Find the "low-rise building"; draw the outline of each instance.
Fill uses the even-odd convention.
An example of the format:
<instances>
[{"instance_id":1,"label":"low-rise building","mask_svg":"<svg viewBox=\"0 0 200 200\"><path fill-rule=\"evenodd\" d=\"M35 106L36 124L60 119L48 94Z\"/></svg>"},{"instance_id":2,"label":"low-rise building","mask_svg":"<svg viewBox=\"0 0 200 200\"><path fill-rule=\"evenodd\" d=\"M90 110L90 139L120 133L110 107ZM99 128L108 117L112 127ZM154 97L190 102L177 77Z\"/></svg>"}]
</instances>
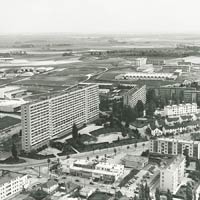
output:
<instances>
[{"instance_id":1,"label":"low-rise building","mask_svg":"<svg viewBox=\"0 0 200 200\"><path fill-rule=\"evenodd\" d=\"M24 94L25 96L26 90L27 89L24 89L19 86L8 86L0 88L0 99L10 99L22 97Z\"/></svg>"},{"instance_id":2,"label":"low-rise building","mask_svg":"<svg viewBox=\"0 0 200 200\"><path fill-rule=\"evenodd\" d=\"M59 182L60 189L64 191L67 195L68 196L72 195L80 189L80 186L79 185L67 180L68 179L64 179L63 181L63 179L60 181Z\"/></svg>"},{"instance_id":3,"label":"low-rise building","mask_svg":"<svg viewBox=\"0 0 200 200\"><path fill-rule=\"evenodd\" d=\"M121 162L125 167L132 168L140 170L148 164L148 158L140 156L132 155L128 154L123 158L122 158Z\"/></svg>"},{"instance_id":4,"label":"low-rise building","mask_svg":"<svg viewBox=\"0 0 200 200\"><path fill-rule=\"evenodd\" d=\"M181 140L168 138L158 138L158 139L150 141L150 153L162 154L167 155L174 155L183 154L186 148L188 151L189 158L190 157L196 159L200 159L200 142L198 141Z\"/></svg>"},{"instance_id":5,"label":"low-rise building","mask_svg":"<svg viewBox=\"0 0 200 200\"><path fill-rule=\"evenodd\" d=\"M148 58L143 57L139 57L141 58L135 58L132 60L132 64L138 67L143 66L141 65L146 65L147 59Z\"/></svg>"},{"instance_id":6,"label":"low-rise building","mask_svg":"<svg viewBox=\"0 0 200 200\"><path fill-rule=\"evenodd\" d=\"M19 193L24 189L27 189L29 185L29 181L27 175L25 174L18 173L2 170L0 176L0 199L3 200L8 199L12 197L13 197Z\"/></svg>"},{"instance_id":7,"label":"low-rise building","mask_svg":"<svg viewBox=\"0 0 200 200\"><path fill-rule=\"evenodd\" d=\"M7 100L0 100L0 111L3 112L19 112L21 111L21 107L22 105L27 103L27 101L25 101L22 99L11 99Z\"/></svg>"},{"instance_id":8,"label":"low-rise building","mask_svg":"<svg viewBox=\"0 0 200 200\"><path fill-rule=\"evenodd\" d=\"M58 187L59 186L57 181L50 179L52 180L49 180L45 183L42 185L42 189L49 194L55 191Z\"/></svg>"},{"instance_id":9,"label":"low-rise building","mask_svg":"<svg viewBox=\"0 0 200 200\"><path fill-rule=\"evenodd\" d=\"M177 76L172 73L151 73L135 72L130 72L132 73L121 74L116 76L115 79L133 80L176 80Z\"/></svg>"},{"instance_id":10,"label":"low-rise building","mask_svg":"<svg viewBox=\"0 0 200 200\"><path fill-rule=\"evenodd\" d=\"M124 172L124 167L123 165L119 165L108 163L97 163L96 161L84 160L75 160L71 162L69 163L71 164L67 163L68 167L66 167L65 163L62 163L64 171L68 173L68 171L71 175L78 176L87 178L100 179L98 180L113 182L117 180Z\"/></svg>"},{"instance_id":11,"label":"low-rise building","mask_svg":"<svg viewBox=\"0 0 200 200\"><path fill-rule=\"evenodd\" d=\"M152 128L151 131L151 135L154 136L159 136L163 135L163 131L160 129L156 127L154 128Z\"/></svg>"},{"instance_id":12,"label":"low-rise building","mask_svg":"<svg viewBox=\"0 0 200 200\"><path fill-rule=\"evenodd\" d=\"M184 72L190 72L191 70L192 64L187 62L179 62L176 64L167 64L162 66L162 71L166 72L170 73L169 72L173 73L175 71L180 69Z\"/></svg>"},{"instance_id":13,"label":"low-rise building","mask_svg":"<svg viewBox=\"0 0 200 200\"><path fill-rule=\"evenodd\" d=\"M106 181L114 182L114 181L118 180L119 177L123 175L124 171L124 165L114 164L109 163L105 163L101 162L103 163L99 163L95 166L95 170L93 172L92 177L95 178Z\"/></svg>"},{"instance_id":14,"label":"low-rise building","mask_svg":"<svg viewBox=\"0 0 200 200\"><path fill-rule=\"evenodd\" d=\"M79 191L80 195L81 196L87 199L89 197L97 190L93 187L86 186L84 187Z\"/></svg>"},{"instance_id":15,"label":"low-rise building","mask_svg":"<svg viewBox=\"0 0 200 200\"><path fill-rule=\"evenodd\" d=\"M174 194L176 191L179 185L180 185L185 173L185 157L183 156L176 156L178 157L174 158L173 162L166 166L165 165L161 166L160 173L160 187L161 191L168 191L168 190Z\"/></svg>"}]
</instances>

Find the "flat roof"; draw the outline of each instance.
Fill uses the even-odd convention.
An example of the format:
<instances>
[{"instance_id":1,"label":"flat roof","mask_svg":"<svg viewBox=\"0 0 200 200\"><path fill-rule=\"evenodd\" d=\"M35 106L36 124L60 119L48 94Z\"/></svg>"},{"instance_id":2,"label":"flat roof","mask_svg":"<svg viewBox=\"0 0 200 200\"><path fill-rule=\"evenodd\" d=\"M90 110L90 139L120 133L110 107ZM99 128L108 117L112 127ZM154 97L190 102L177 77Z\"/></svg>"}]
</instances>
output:
<instances>
[{"instance_id":1,"label":"flat roof","mask_svg":"<svg viewBox=\"0 0 200 200\"><path fill-rule=\"evenodd\" d=\"M130 161L139 162L145 162L149 159L148 158L140 156L129 154L128 154L121 160L126 160L132 162Z\"/></svg>"},{"instance_id":2,"label":"flat roof","mask_svg":"<svg viewBox=\"0 0 200 200\"><path fill-rule=\"evenodd\" d=\"M137 72L130 72L123 75L125 76L129 76L132 75L130 76L137 75L141 75L146 76L144 75L149 76L149 75L152 76L150 75L157 76L173 76L173 73L151 73Z\"/></svg>"},{"instance_id":3,"label":"flat roof","mask_svg":"<svg viewBox=\"0 0 200 200\"><path fill-rule=\"evenodd\" d=\"M105 163L101 162L103 163L99 163L95 166L98 167L100 167L110 169L119 169L125 166L119 164Z\"/></svg>"},{"instance_id":4,"label":"flat roof","mask_svg":"<svg viewBox=\"0 0 200 200\"><path fill-rule=\"evenodd\" d=\"M79 90L91 87L91 86L95 86L96 85L97 87L97 84L93 83L95 84L84 85L80 85L78 84L71 87L67 88L63 90L56 91L49 93L43 95L44 99L40 100L42 99L34 99L27 104L31 105L32 104L41 102L46 101L50 99L53 99L57 97L63 96L69 93L72 93Z\"/></svg>"},{"instance_id":5,"label":"flat roof","mask_svg":"<svg viewBox=\"0 0 200 200\"><path fill-rule=\"evenodd\" d=\"M15 105L19 106L23 104L27 103L27 101L25 101L22 99L13 99L11 100L0 100L0 106L17 106Z\"/></svg>"},{"instance_id":6,"label":"flat roof","mask_svg":"<svg viewBox=\"0 0 200 200\"><path fill-rule=\"evenodd\" d=\"M9 183L11 181L24 176L27 174L16 173L18 172L12 172L4 170L1 170L0 173L1 173L0 178L0 185L2 185L6 183Z\"/></svg>"},{"instance_id":7,"label":"flat roof","mask_svg":"<svg viewBox=\"0 0 200 200\"><path fill-rule=\"evenodd\" d=\"M172 107L185 106L189 106L193 105L197 106L197 104L195 103L188 103L184 104L178 104L168 105L164 107Z\"/></svg>"},{"instance_id":8,"label":"flat roof","mask_svg":"<svg viewBox=\"0 0 200 200\"><path fill-rule=\"evenodd\" d=\"M164 166L163 169L170 170L170 171L174 171L178 168L176 167L180 167L179 166L185 159L185 157L181 155L177 155L179 156L174 157L172 161L169 165Z\"/></svg>"},{"instance_id":9,"label":"flat roof","mask_svg":"<svg viewBox=\"0 0 200 200\"><path fill-rule=\"evenodd\" d=\"M157 138L157 141L165 141L174 142L187 143L194 144L192 143L196 144L200 144L200 141L185 140L181 139L167 138Z\"/></svg>"},{"instance_id":10,"label":"flat roof","mask_svg":"<svg viewBox=\"0 0 200 200\"><path fill-rule=\"evenodd\" d=\"M75 160L74 164L87 165L93 165L94 163L94 162L90 160L80 159L79 160Z\"/></svg>"}]
</instances>

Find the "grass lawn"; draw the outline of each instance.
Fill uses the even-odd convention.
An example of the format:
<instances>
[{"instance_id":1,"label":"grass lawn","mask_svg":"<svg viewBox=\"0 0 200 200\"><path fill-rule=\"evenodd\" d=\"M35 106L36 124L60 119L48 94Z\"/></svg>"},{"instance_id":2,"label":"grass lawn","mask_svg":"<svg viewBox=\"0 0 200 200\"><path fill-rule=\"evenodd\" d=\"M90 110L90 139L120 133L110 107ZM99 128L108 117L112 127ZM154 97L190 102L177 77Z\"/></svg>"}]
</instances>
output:
<instances>
[{"instance_id":1,"label":"grass lawn","mask_svg":"<svg viewBox=\"0 0 200 200\"><path fill-rule=\"evenodd\" d=\"M16 160L12 157L8 157L8 158L4 160L0 160L0 164L17 164L24 163L27 162L23 159L20 159Z\"/></svg>"},{"instance_id":2,"label":"grass lawn","mask_svg":"<svg viewBox=\"0 0 200 200\"><path fill-rule=\"evenodd\" d=\"M20 123L21 121L22 120L18 119L12 117L6 116L2 118L0 118L0 130L1 130L10 126Z\"/></svg>"},{"instance_id":3,"label":"grass lawn","mask_svg":"<svg viewBox=\"0 0 200 200\"><path fill-rule=\"evenodd\" d=\"M99 135L111 133L116 132L121 132L121 129L118 127L116 127L112 128L108 127L106 128L101 128L97 130L91 131L90 134L96 137L100 136Z\"/></svg>"}]
</instances>

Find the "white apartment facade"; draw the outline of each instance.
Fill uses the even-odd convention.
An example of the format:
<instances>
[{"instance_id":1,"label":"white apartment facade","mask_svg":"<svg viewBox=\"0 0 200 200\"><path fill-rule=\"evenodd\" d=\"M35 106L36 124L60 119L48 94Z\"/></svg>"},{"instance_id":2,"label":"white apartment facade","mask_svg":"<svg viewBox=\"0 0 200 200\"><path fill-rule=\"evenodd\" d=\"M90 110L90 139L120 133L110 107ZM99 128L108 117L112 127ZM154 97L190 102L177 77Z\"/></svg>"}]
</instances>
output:
<instances>
[{"instance_id":1,"label":"white apartment facade","mask_svg":"<svg viewBox=\"0 0 200 200\"><path fill-rule=\"evenodd\" d=\"M168 138L158 138L158 139L150 141L150 153L155 153L167 155L176 155L180 154L183 155L185 148L186 150L187 148L189 157L197 159L200 159L200 142L198 141L180 140Z\"/></svg>"},{"instance_id":2,"label":"white apartment facade","mask_svg":"<svg viewBox=\"0 0 200 200\"><path fill-rule=\"evenodd\" d=\"M30 103L23 105L21 109L22 115L22 149L26 151L30 151L46 144L47 144L50 139L60 136L67 133L71 131L74 123L79 127L84 124L94 120L98 118L99 114L99 94L97 85L91 85L81 88L76 88L72 91L66 91L66 93L41 101L37 102Z\"/></svg>"},{"instance_id":3,"label":"white apartment facade","mask_svg":"<svg viewBox=\"0 0 200 200\"><path fill-rule=\"evenodd\" d=\"M0 177L0 200L4 200L13 197L19 193L24 189L28 188L29 184L29 181L27 175L14 173L15 172L2 172L2 175Z\"/></svg>"},{"instance_id":4,"label":"white apartment facade","mask_svg":"<svg viewBox=\"0 0 200 200\"><path fill-rule=\"evenodd\" d=\"M135 87L131 89L123 95L123 104L127 106L129 106L133 108L134 108L139 100L141 100L143 103L144 105L146 102L146 85L142 85L144 86L137 88L139 87Z\"/></svg>"},{"instance_id":5,"label":"white apartment facade","mask_svg":"<svg viewBox=\"0 0 200 200\"><path fill-rule=\"evenodd\" d=\"M167 116L176 116L187 115L196 114L197 112L197 104L195 103L189 104L191 103L186 103L188 104L171 105L171 106L169 105L164 107L164 115Z\"/></svg>"},{"instance_id":6,"label":"white apartment facade","mask_svg":"<svg viewBox=\"0 0 200 200\"><path fill-rule=\"evenodd\" d=\"M170 165L163 167L161 167L160 174L160 187L161 191L166 191L170 190L173 194L175 194L178 187L181 183L182 180L184 176L185 170L185 160L184 156L177 156Z\"/></svg>"}]
</instances>

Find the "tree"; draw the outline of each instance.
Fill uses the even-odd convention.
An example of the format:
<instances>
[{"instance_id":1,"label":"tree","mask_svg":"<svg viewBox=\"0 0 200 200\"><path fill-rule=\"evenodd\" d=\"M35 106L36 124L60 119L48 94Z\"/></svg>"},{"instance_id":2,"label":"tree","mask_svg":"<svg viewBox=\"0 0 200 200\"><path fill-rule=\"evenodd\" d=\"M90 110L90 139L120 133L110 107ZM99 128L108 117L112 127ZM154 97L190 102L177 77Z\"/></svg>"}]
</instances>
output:
<instances>
[{"instance_id":1,"label":"tree","mask_svg":"<svg viewBox=\"0 0 200 200\"><path fill-rule=\"evenodd\" d=\"M198 199L199 200L200 200L200 193Z\"/></svg>"},{"instance_id":2,"label":"tree","mask_svg":"<svg viewBox=\"0 0 200 200\"><path fill-rule=\"evenodd\" d=\"M125 126L127 128L129 128L129 121L126 121Z\"/></svg>"},{"instance_id":3,"label":"tree","mask_svg":"<svg viewBox=\"0 0 200 200\"><path fill-rule=\"evenodd\" d=\"M140 185L139 194L139 200L145 200L145 189L143 184Z\"/></svg>"},{"instance_id":4,"label":"tree","mask_svg":"<svg viewBox=\"0 0 200 200\"><path fill-rule=\"evenodd\" d=\"M109 109L109 101L106 97L106 99L101 99L99 106L99 109L102 111L108 111Z\"/></svg>"},{"instance_id":5,"label":"tree","mask_svg":"<svg viewBox=\"0 0 200 200\"><path fill-rule=\"evenodd\" d=\"M18 154L17 149L15 144L13 142L12 147L11 151L12 155L12 157L15 159L13 160L18 160Z\"/></svg>"},{"instance_id":6,"label":"tree","mask_svg":"<svg viewBox=\"0 0 200 200\"><path fill-rule=\"evenodd\" d=\"M72 129L72 137L74 141L77 141L78 137L78 129L75 123L74 122Z\"/></svg>"},{"instance_id":7,"label":"tree","mask_svg":"<svg viewBox=\"0 0 200 200\"><path fill-rule=\"evenodd\" d=\"M134 145L135 148L137 148L137 140Z\"/></svg>"},{"instance_id":8,"label":"tree","mask_svg":"<svg viewBox=\"0 0 200 200\"><path fill-rule=\"evenodd\" d=\"M187 183L186 188L186 198L187 200L191 199L192 200L193 196L192 189L190 185L190 184Z\"/></svg>"},{"instance_id":9,"label":"tree","mask_svg":"<svg viewBox=\"0 0 200 200\"><path fill-rule=\"evenodd\" d=\"M200 160L197 160L196 163L196 170L199 171L200 171Z\"/></svg>"},{"instance_id":10,"label":"tree","mask_svg":"<svg viewBox=\"0 0 200 200\"><path fill-rule=\"evenodd\" d=\"M113 128L114 126L114 121L112 113L109 118L110 123L110 127Z\"/></svg>"},{"instance_id":11,"label":"tree","mask_svg":"<svg viewBox=\"0 0 200 200\"><path fill-rule=\"evenodd\" d=\"M155 194L155 198L156 200L160 200L160 192L158 188L156 188Z\"/></svg>"},{"instance_id":12,"label":"tree","mask_svg":"<svg viewBox=\"0 0 200 200\"><path fill-rule=\"evenodd\" d=\"M135 195L133 200L138 200L137 196Z\"/></svg>"},{"instance_id":13,"label":"tree","mask_svg":"<svg viewBox=\"0 0 200 200\"><path fill-rule=\"evenodd\" d=\"M137 116L135 109L134 109L129 106L124 106L122 112L122 118L124 121L129 123L130 122L136 121L135 120Z\"/></svg>"},{"instance_id":14,"label":"tree","mask_svg":"<svg viewBox=\"0 0 200 200\"><path fill-rule=\"evenodd\" d=\"M189 152L187 148L185 148L183 154L185 156L186 162L186 166L187 168L190 164Z\"/></svg>"},{"instance_id":15,"label":"tree","mask_svg":"<svg viewBox=\"0 0 200 200\"><path fill-rule=\"evenodd\" d=\"M142 144L143 148L143 152L144 150L145 143Z\"/></svg>"},{"instance_id":16,"label":"tree","mask_svg":"<svg viewBox=\"0 0 200 200\"><path fill-rule=\"evenodd\" d=\"M44 191L40 189L36 191L32 191L30 195L32 197L37 200L41 200L45 198L48 194Z\"/></svg>"},{"instance_id":17,"label":"tree","mask_svg":"<svg viewBox=\"0 0 200 200\"><path fill-rule=\"evenodd\" d=\"M146 102L148 103L152 101L157 102L157 99L156 94L154 89L149 89L146 94Z\"/></svg>"},{"instance_id":18,"label":"tree","mask_svg":"<svg viewBox=\"0 0 200 200\"><path fill-rule=\"evenodd\" d=\"M150 200L150 190L146 182L144 189L145 194L145 198L146 200Z\"/></svg>"},{"instance_id":19,"label":"tree","mask_svg":"<svg viewBox=\"0 0 200 200\"><path fill-rule=\"evenodd\" d=\"M115 156L117 152L116 148L115 147L114 150Z\"/></svg>"},{"instance_id":20,"label":"tree","mask_svg":"<svg viewBox=\"0 0 200 200\"><path fill-rule=\"evenodd\" d=\"M173 200L173 197L169 189L167 191L167 200Z\"/></svg>"},{"instance_id":21,"label":"tree","mask_svg":"<svg viewBox=\"0 0 200 200\"><path fill-rule=\"evenodd\" d=\"M138 129L133 130L135 129L132 130L135 138L138 139L142 136L140 134L138 130Z\"/></svg>"},{"instance_id":22,"label":"tree","mask_svg":"<svg viewBox=\"0 0 200 200\"><path fill-rule=\"evenodd\" d=\"M145 134L149 136L151 136L151 130L148 126L145 131Z\"/></svg>"},{"instance_id":23,"label":"tree","mask_svg":"<svg viewBox=\"0 0 200 200\"><path fill-rule=\"evenodd\" d=\"M142 117L143 116L144 106L143 102L140 100L139 99L135 107L136 111L138 117Z\"/></svg>"},{"instance_id":24,"label":"tree","mask_svg":"<svg viewBox=\"0 0 200 200\"><path fill-rule=\"evenodd\" d=\"M147 113L149 116L153 116L156 108L156 105L154 101L152 101L146 104L147 106L147 107L146 111L147 109Z\"/></svg>"}]
</instances>

